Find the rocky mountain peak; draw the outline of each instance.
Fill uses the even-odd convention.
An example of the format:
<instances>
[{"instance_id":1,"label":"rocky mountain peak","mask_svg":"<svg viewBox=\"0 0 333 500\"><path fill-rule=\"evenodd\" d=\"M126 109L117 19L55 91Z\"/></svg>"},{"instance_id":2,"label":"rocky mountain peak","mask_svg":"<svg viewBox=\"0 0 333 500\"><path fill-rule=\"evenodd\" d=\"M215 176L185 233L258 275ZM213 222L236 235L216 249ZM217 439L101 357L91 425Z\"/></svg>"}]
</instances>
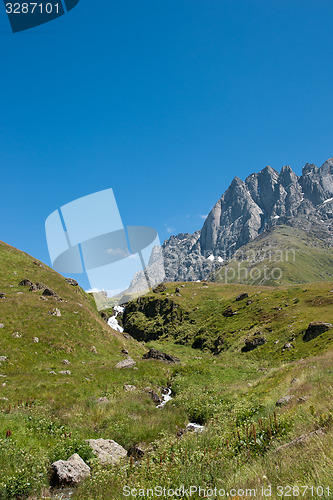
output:
<instances>
[{"instance_id":1,"label":"rocky mountain peak","mask_svg":"<svg viewBox=\"0 0 333 500\"><path fill-rule=\"evenodd\" d=\"M236 250L257 237L264 231L278 224L286 224L310 232L328 243L333 243L333 158L329 158L319 170L317 165L306 163L299 178L288 164L283 166L280 173L268 165L257 173L252 173L243 182L239 177L235 177L228 188L211 210L201 230L192 235L180 235L170 238L163 244L167 280L195 280L207 277L217 260L230 258Z\"/></svg>"},{"instance_id":2,"label":"rocky mountain peak","mask_svg":"<svg viewBox=\"0 0 333 500\"><path fill-rule=\"evenodd\" d=\"M280 184L284 187L288 187L290 184L294 184L298 182L299 177L294 173L289 165L287 165L282 167L278 180L279 184Z\"/></svg>"},{"instance_id":3,"label":"rocky mountain peak","mask_svg":"<svg viewBox=\"0 0 333 500\"><path fill-rule=\"evenodd\" d=\"M320 167L319 171L322 176L331 175L333 174L333 157L325 161L323 165Z\"/></svg>"},{"instance_id":4,"label":"rocky mountain peak","mask_svg":"<svg viewBox=\"0 0 333 500\"><path fill-rule=\"evenodd\" d=\"M316 165L308 163L306 163L302 170L302 176L304 176L310 174L314 174L318 172L318 168Z\"/></svg>"}]
</instances>

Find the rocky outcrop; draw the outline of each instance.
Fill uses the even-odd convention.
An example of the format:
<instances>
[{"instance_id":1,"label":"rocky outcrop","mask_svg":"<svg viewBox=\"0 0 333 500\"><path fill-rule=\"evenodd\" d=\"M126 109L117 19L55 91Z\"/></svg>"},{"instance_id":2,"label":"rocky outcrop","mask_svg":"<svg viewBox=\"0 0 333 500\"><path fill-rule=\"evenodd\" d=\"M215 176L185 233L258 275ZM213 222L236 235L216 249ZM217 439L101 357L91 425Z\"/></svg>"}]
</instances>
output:
<instances>
[{"instance_id":1,"label":"rocky outcrop","mask_svg":"<svg viewBox=\"0 0 333 500\"><path fill-rule=\"evenodd\" d=\"M153 359L171 363L178 363L180 362L179 358L176 357L166 353L159 351L155 349L151 348L148 352L143 355L143 359Z\"/></svg>"},{"instance_id":2,"label":"rocky outcrop","mask_svg":"<svg viewBox=\"0 0 333 500\"><path fill-rule=\"evenodd\" d=\"M62 460L57 461L52 464L51 469L51 485L75 485L90 475L90 468L82 459L79 455L75 453L66 461Z\"/></svg>"},{"instance_id":3,"label":"rocky outcrop","mask_svg":"<svg viewBox=\"0 0 333 500\"><path fill-rule=\"evenodd\" d=\"M65 281L69 284L73 286L78 286L78 282L75 280L71 278L66 278Z\"/></svg>"},{"instance_id":4,"label":"rocky outcrop","mask_svg":"<svg viewBox=\"0 0 333 500\"><path fill-rule=\"evenodd\" d=\"M208 215L201 230L192 235L183 233L169 238L163 245L166 281L192 281L205 279L224 262L232 257L237 250L257 237L265 231L279 224L285 224L311 233L318 238L332 245L333 241L333 157L318 168L312 164L306 164L300 177L293 172L290 166L283 166L280 172L268 166L258 173L251 174L243 181L236 177Z\"/></svg>"},{"instance_id":5,"label":"rocky outcrop","mask_svg":"<svg viewBox=\"0 0 333 500\"><path fill-rule=\"evenodd\" d=\"M333 325L329 323L317 322L311 322L308 327L303 337L304 342L305 341L309 341L317 337L323 333L333 328Z\"/></svg>"},{"instance_id":6,"label":"rocky outcrop","mask_svg":"<svg viewBox=\"0 0 333 500\"><path fill-rule=\"evenodd\" d=\"M292 395L288 395L283 397L276 402L276 406L280 407L286 405L291 402L294 398L296 396Z\"/></svg>"},{"instance_id":7,"label":"rocky outcrop","mask_svg":"<svg viewBox=\"0 0 333 500\"><path fill-rule=\"evenodd\" d=\"M123 388L125 392L132 392L136 391L136 386L128 384L124 384Z\"/></svg>"},{"instance_id":8,"label":"rocky outcrop","mask_svg":"<svg viewBox=\"0 0 333 500\"><path fill-rule=\"evenodd\" d=\"M245 342L245 346L241 349L243 353L244 352L248 352L253 350L260 346L264 345L267 341L265 337L256 337L252 339L247 339Z\"/></svg>"},{"instance_id":9,"label":"rocky outcrop","mask_svg":"<svg viewBox=\"0 0 333 500\"><path fill-rule=\"evenodd\" d=\"M57 293L54 290L47 288L43 291L42 296L47 297L52 297L52 296L57 298L58 297Z\"/></svg>"},{"instance_id":10,"label":"rocky outcrop","mask_svg":"<svg viewBox=\"0 0 333 500\"><path fill-rule=\"evenodd\" d=\"M24 279L19 282L19 286L23 286L30 287L34 284L28 279L26 278Z\"/></svg>"},{"instance_id":11,"label":"rocky outcrop","mask_svg":"<svg viewBox=\"0 0 333 500\"><path fill-rule=\"evenodd\" d=\"M119 444L112 440L99 438L100 439L90 439L86 441L92 449L94 454L102 465L111 464L115 465L123 458L127 456L127 451Z\"/></svg>"},{"instance_id":12,"label":"rocky outcrop","mask_svg":"<svg viewBox=\"0 0 333 500\"><path fill-rule=\"evenodd\" d=\"M133 368L136 364L136 362L130 357L128 357L128 358L124 360L117 363L116 366L117 369Z\"/></svg>"},{"instance_id":13,"label":"rocky outcrop","mask_svg":"<svg viewBox=\"0 0 333 500\"><path fill-rule=\"evenodd\" d=\"M243 299L248 298L248 293L246 292L244 292L240 294L236 297L236 299L234 300L238 301L245 300Z\"/></svg>"},{"instance_id":14,"label":"rocky outcrop","mask_svg":"<svg viewBox=\"0 0 333 500\"><path fill-rule=\"evenodd\" d=\"M237 314L237 311L234 311L231 306L228 306L222 313L223 316L226 317L231 317Z\"/></svg>"},{"instance_id":15,"label":"rocky outcrop","mask_svg":"<svg viewBox=\"0 0 333 500\"><path fill-rule=\"evenodd\" d=\"M129 303L125 309L123 317L123 322L124 330L134 338L139 341L148 341L155 340L163 335L167 335L188 318L188 313L184 310L170 298L161 298L160 297L141 297L136 300Z\"/></svg>"}]
</instances>

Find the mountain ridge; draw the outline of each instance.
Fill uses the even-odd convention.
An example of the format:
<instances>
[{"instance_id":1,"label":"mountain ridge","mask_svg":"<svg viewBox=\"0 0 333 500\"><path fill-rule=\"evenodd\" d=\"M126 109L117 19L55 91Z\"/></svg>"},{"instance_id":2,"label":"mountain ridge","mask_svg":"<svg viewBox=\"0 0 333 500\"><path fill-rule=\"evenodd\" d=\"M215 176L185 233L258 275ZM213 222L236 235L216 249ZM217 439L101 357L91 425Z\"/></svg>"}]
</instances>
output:
<instances>
[{"instance_id":1,"label":"mountain ridge","mask_svg":"<svg viewBox=\"0 0 333 500\"><path fill-rule=\"evenodd\" d=\"M316 165L308 163L303 167L301 176L296 175L288 164L283 166L280 172L267 165L261 172L249 174L244 181L236 176L226 191L216 203L208 215L201 229L193 234L183 233L171 236L162 245L165 263L166 281L194 281L208 278L215 268L216 261L229 261L237 250L255 239L261 234L277 225L287 225L306 232L331 245L333 244L333 158L329 158L319 169Z\"/></svg>"}]
</instances>

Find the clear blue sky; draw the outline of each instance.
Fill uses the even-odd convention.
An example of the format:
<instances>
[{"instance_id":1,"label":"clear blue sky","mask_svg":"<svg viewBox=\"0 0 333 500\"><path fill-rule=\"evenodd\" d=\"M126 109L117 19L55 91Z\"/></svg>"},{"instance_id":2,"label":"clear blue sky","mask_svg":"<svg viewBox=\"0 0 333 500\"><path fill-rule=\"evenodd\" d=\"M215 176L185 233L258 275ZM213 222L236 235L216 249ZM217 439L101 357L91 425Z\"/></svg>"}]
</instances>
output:
<instances>
[{"instance_id":1,"label":"clear blue sky","mask_svg":"<svg viewBox=\"0 0 333 500\"><path fill-rule=\"evenodd\" d=\"M70 13L40 28L12 35L2 3L0 13L1 67L0 93L1 239L49 263L44 230L45 219L56 208L77 198L110 187L114 189L123 221L126 225L147 225L157 228L162 241L171 232L192 232L202 226L202 220L236 175L242 178L268 164L277 169L289 163L298 174L306 161L320 164L333 155L333 40L332 32L333 2L329 0L180 0L114 1L82 0Z\"/></svg>"}]
</instances>

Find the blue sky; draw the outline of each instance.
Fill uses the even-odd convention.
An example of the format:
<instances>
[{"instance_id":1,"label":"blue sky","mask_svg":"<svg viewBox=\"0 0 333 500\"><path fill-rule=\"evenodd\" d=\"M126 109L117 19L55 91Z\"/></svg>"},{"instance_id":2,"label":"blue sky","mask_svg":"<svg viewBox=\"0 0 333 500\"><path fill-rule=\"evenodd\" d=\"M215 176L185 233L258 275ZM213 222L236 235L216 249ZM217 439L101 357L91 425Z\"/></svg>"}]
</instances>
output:
<instances>
[{"instance_id":1,"label":"blue sky","mask_svg":"<svg viewBox=\"0 0 333 500\"><path fill-rule=\"evenodd\" d=\"M243 178L269 164L277 169L289 163L298 174L306 161L320 164L333 155L333 40L332 34L333 4L330 0L159 0L110 2L105 0L82 0L70 13L39 28L12 35L2 3L0 13L1 65L0 144L1 186L1 239L49 263L44 228L45 219L57 208L77 198L107 188L113 188L124 224L155 226L162 241L170 233L191 232L202 227L202 220L236 175Z\"/></svg>"}]
</instances>

